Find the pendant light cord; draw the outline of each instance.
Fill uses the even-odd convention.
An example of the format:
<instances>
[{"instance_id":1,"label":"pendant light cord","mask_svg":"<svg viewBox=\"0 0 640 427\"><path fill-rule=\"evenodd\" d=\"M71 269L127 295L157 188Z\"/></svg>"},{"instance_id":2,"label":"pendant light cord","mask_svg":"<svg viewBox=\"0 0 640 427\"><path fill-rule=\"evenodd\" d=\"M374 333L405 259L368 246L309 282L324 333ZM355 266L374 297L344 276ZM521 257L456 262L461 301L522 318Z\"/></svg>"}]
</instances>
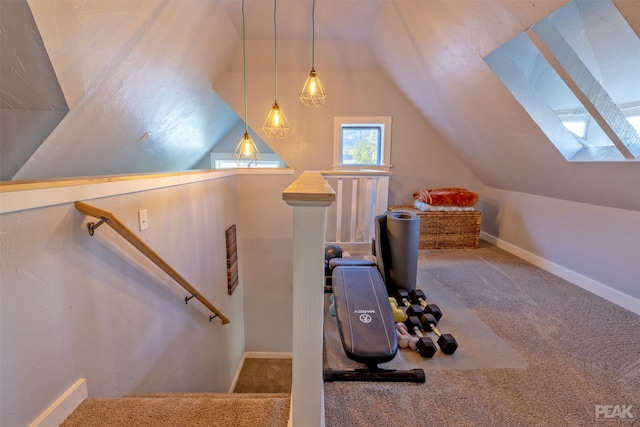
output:
<instances>
[{"instance_id":1,"label":"pendant light cord","mask_svg":"<svg viewBox=\"0 0 640 427\"><path fill-rule=\"evenodd\" d=\"M277 81L277 68L278 70L277 63L277 22L276 18L277 0L274 0L274 14L273 18L274 22L274 63L275 71L274 75L275 91L275 99L277 102L277 94L278 88Z\"/></svg>"},{"instance_id":2,"label":"pendant light cord","mask_svg":"<svg viewBox=\"0 0 640 427\"><path fill-rule=\"evenodd\" d=\"M314 69L315 49L315 0L312 0L312 69Z\"/></svg>"},{"instance_id":3,"label":"pendant light cord","mask_svg":"<svg viewBox=\"0 0 640 427\"><path fill-rule=\"evenodd\" d=\"M242 0L242 27L243 49L243 81L244 89L245 123L245 131L248 132L248 117L247 98L247 94L246 71L246 52L245 29L245 11L244 7L246 1Z\"/></svg>"}]
</instances>

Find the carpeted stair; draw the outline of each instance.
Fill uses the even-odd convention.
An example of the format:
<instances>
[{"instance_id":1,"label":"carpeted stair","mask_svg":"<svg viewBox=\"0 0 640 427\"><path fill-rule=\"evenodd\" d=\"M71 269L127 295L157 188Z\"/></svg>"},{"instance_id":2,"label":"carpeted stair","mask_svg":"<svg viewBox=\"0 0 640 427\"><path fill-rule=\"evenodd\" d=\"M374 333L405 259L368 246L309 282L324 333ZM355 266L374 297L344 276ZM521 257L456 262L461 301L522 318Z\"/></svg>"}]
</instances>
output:
<instances>
[{"instance_id":1,"label":"carpeted stair","mask_svg":"<svg viewBox=\"0 0 640 427\"><path fill-rule=\"evenodd\" d=\"M267 427L286 426L289 416L290 393L236 393L232 394L212 393L199 393L197 394L169 394L133 395L120 398L88 398L60 425L64 427L89 427L94 426L107 427L144 426L163 427L186 426L195 427L202 426Z\"/></svg>"}]
</instances>

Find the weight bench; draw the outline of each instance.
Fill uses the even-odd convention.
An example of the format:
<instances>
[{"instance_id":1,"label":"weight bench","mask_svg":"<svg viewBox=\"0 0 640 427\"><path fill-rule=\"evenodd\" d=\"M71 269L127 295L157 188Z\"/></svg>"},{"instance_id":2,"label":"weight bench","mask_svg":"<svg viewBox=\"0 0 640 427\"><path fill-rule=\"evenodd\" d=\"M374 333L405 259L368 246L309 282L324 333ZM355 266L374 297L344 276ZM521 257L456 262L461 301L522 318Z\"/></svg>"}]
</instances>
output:
<instances>
[{"instance_id":1,"label":"weight bench","mask_svg":"<svg viewBox=\"0 0 640 427\"><path fill-rule=\"evenodd\" d=\"M396 355L398 348L396 332L386 287L379 270L372 262L364 261L359 265L354 259L342 264L336 260L332 274L333 290L337 324L344 351L350 359L365 364L365 368L350 370L337 370L330 368L325 368L323 373L324 381L372 381L425 383L425 375L423 369L401 370L379 368L378 365L392 360Z\"/></svg>"}]
</instances>

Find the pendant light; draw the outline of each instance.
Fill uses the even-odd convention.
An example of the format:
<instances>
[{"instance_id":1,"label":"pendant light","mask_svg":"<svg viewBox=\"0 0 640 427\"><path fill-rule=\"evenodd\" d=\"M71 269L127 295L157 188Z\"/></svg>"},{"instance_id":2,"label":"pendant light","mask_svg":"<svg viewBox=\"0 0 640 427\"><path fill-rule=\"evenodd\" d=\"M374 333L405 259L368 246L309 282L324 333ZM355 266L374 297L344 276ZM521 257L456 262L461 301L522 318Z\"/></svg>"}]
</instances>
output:
<instances>
[{"instance_id":1,"label":"pendant light","mask_svg":"<svg viewBox=\"0 0 640 427\"><path fill-rule=\"evenodd\" d=\"M283 112L279 106L277 100L277 25L276 20L277 0L274 0L274 50L275 100L271 110L266 119L263 125L263 130L268 137L285 138L290 130L289 124Z\"/></svg>"},{"instance_id":2,"label":"pendant light","mask_svg":"<svg viewBox=\"0 0 640 427\"><path fill-rule=\"evenodd\" d=\"M315 54L315 0L312 0L312 66L311 71L307 79L300 95L300 100L305 107L318 107L324 105L326 97L326 94L323 86L318 77L314 68Z\"/></svg>"},{"instance_id":3,"label":"pendant light","mask_svg":"<svg viewBox=\"0 0 640 427\"><path fill-rule=\"evenodd\" d=\"M248 167L255 166L261 159L261 155L248 131L248 119L247 96L246 71L246 48L245 25L244 0L242 0L242 26L243 48L243 73L244 95L245 119L245 131L242 139L238 144L232 155L232 159L239 165L243 164Z\"/></svg>"}]
</instances>

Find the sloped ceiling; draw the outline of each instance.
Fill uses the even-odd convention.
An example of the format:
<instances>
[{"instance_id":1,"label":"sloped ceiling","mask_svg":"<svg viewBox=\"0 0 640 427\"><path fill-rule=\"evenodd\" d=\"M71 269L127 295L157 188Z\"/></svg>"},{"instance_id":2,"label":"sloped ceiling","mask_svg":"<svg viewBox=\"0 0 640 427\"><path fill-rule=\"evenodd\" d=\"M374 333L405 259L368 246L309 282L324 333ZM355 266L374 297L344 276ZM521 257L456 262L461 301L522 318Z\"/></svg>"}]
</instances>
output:
<instances>
[{"instance_id":1,"label":"sloped ceiling","mask_svg":"<svg viewBox=\"0 0 640 427\"><path fill-rule=\"evenodd\" d=\"M10 179L64 117L69 109L35 23L26 2L20 1L2 2L0 20L2 61L1 59L0 100L1 107L0 124L0 180Z\"/></svg>"},{"instance_id":2,"label":"sloped ceiling","mask_svg":"<svg viewBox=\"0 0 640 427\"><path fill-rule=\"evenodd\" d=\"M328 44L335 41L348 53L355 42L365 41L373 53L375 62L424 116L445 138L484 184L491 187L625 209L640 210L640 162L599 163L568 163L508 91L484 61L484 56L566 4L568 0L519 1L515 0L344 1L316 0L316 45L322 49L322 67L349 66L344 58L337 59ZM279 1L278 21L286 23L278 35L291 41L308 40L310 25L308 1ZM263 18L273 13L271 0L246 1L247 37L252 40L268 40L272 33L271 22ZM640 3L622 0L613 2L638 34L640 25ZM240 1L228 0L225 7L237 31L241 36ZM279 67L288 70L301 70L308 66L307 58L287 57L279 60ZM269 63L267 56L260 63ZM251 71L265 71L253 67Z\"/></svg>"},{"instance_id":3,"label":"sloped ceiling","mask_svg":"<svg viewBox=\"0 0 640 427\"><path fill-rule=\"evenodd\" d=\"M13 179L41 179L55 177L119 174L186 170L193 166L210 151L215 142L236 125L239 118L213 90L211 82L223 71L238 42L235 32L219 2L188 2L126 1L88 2L82 1L45 2L34 1L29 4L71 110L67 116L16 174Z\"/></svg>"},{"instance_id":4,"label":"sloped ceiling","mask_svg":"<svg viewBox=\"0 0 640 427\"><path fill-rule=\"evenodd\" d=\"M371 42L382 67L402 91L446 138L486 186L593 204L636 210L640 210L640 162L600 163L567 163L483 61L485 55L566 3L562 1L398 1L383 3ZM638 2L615 2L638 34Z\"/></svg>"},{"instance_id":5,"label":"sloped ceiling","mask_svg":"<svg viewBox=\"0 0 640 427\"><path fill-rule=\"evenodd\" d=\"M214 119L222 101L230 104L237 114L241 109L241 99L218 100L213 88L227 71L237 72L241 66L241 0L200 1L52 2L30 0L30 6L71 111L15 178L123 173L188 169L210 150L214 136L227 121ZM485 55L567 2L563 0L316 0L316 48L323 56L322 68L336 70L352 67L381 68L398 88L449 143L485 186L613 207L640 210L639 162L599 163L567 163L483 61ZM308 70L311 32L310 0L278 0L278 39L290 49L282 49L277 65L283 73ZM247 0L246 5L247 41L260 56L247 65L247 72L265 72L272 67L273 5L272 0ZM614 2L638 34L640 25L640 3L621 0Z\"/></svg>"},{"instance_id":6,"label":"sloped ceiling","mask_svg":"<svg viewBox=\"0 0 640 427\"><path fill-rule=\"evenodd\" d=\"M2 31L2 60L0 64L2 70L1 93L1 108L7 108L41 110L67 110L68 108L35 23L26 2L13 1L2 3L1 25ZM25 49L25 45L34 47Z\"/></svg>"}]
</instances>

